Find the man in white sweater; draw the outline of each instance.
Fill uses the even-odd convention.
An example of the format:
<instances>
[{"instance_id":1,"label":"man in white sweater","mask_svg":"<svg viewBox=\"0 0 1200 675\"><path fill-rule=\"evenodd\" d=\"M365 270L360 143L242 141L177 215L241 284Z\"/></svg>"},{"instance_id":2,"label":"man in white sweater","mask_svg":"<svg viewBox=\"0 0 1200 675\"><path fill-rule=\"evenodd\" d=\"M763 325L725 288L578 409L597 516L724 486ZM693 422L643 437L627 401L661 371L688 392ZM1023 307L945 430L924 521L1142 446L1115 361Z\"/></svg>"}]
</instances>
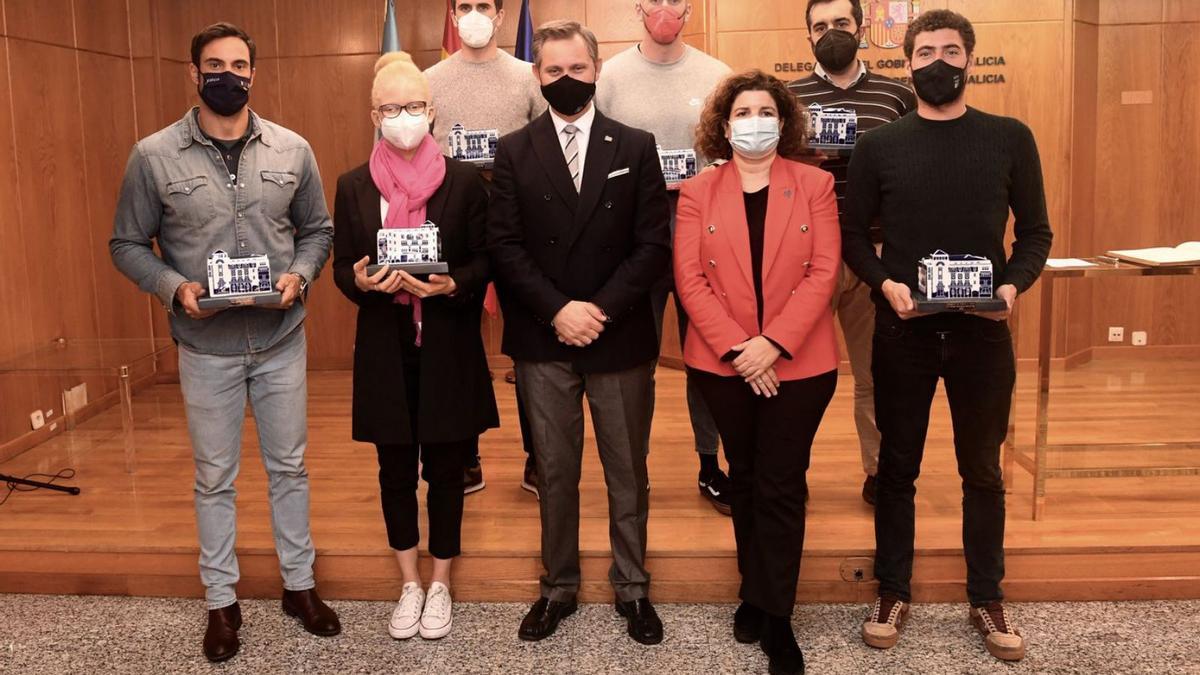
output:
<instances>
[{"instance_id":1,"label":"man in white sweater","mask_svg":"<svg viewBox=\"0 0 1200 675\"><path fill-rule=\"evenodd\" d=\"M707 97L731 71L727 65L687 44L682 32L694 9L689 0L639 0L635 9L642 24L642 38L639 43L617 54L605 62L603 72L597 83L596 105L604 114L627 125L653 133L663 153L694 150L694 133ZM718 458L719 436L710 412L690 379L687 386L687 400L696 447L700 459L699 492L721 513L729 515L728 478L720 469ZM666 302L673 285L669 269L655 289L652 297L660 338ZM678 197L678 174L672 171L668 181L673 231L675 207ZM687 326L687 318L680 303L676 301L681 343ZM693 171L703 166L704 158L698 156L689 168Z\"/></svg>"},{"instance_id":2,"label":"man in white sweater","mask_svg":"<svg viewBox=\"0 0 1200 675\"><path fill-rule=\"evenodd\" d=\"M463 47L446 59L430 67L425 73L430 86L432 102L438 113L434 123L434 136L445 154L475 163L482 168L490 168L498 138L522 128L546 110L546 104L529 63L520 60L497 47L498 31L504 20L504 0L464 0L455 4L454 19ZM518 396L518 413L527 458L522 487L537 495L537 479L527 421ZM463 490L468 494L482 489L485 485L477 449L467 459Z\"/></svg>"}]
</instances>

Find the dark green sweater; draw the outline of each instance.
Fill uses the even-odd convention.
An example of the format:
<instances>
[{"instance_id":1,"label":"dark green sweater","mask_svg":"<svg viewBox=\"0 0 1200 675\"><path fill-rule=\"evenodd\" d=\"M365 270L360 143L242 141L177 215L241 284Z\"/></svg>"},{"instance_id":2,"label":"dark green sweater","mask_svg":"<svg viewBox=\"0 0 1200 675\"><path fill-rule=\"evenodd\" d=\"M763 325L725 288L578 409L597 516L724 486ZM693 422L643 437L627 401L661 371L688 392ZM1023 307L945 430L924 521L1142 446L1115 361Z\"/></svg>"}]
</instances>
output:
<instances>
[{"instance_id":1,"label":"dark green sweater","mask_svg":"<svg viewBox=\"0 0 1200 675\"><path fill-rule=\"evenodd\" d=\"M1031 130L1020 121L969 109L964 116L950 121L928 121L914 112L859 138L849 167L846 210L843 226L843 256L847 265L873 289L876 304L890 312L890 307L879 291L884 281L891 279L917 289L917 261L940 249L948 253L986 256L993 264L994 287L1011 283L1022 293L1036 281L1050 252L1052 233L1048 220L1039 154ZM878 216L884 237L882 259L877 256L868 229ZM1012 255L1007 256L1004 241L1010 208L1015 219Z\"/></svg>"}]
</instances>

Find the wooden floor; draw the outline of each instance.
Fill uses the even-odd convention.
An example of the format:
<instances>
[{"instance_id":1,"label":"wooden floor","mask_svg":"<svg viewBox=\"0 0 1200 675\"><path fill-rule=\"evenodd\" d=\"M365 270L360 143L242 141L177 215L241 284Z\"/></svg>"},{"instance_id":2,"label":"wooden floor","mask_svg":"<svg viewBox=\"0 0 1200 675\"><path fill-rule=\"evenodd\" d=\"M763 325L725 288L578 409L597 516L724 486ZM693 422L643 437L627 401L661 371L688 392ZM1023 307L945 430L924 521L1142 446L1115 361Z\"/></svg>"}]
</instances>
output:
<instances>
[{"instance_id":1,"label":"wooden floor","mask_svg":"<svg viewBox=\"0 0 1200 675\"><path fill-rule=\"evenodd\" d=\"M19 475L74 467L83 495L75 497L46 492L16 493L0 509L0 591L198 596L197 547L192 506L192 467L179 386L159 383L134 397L140 467L133 476L124 472L118 412L114 408L0 466L0 472ZM1056 480L1049 483L1048 519L1030 521L1030 476L1019 468L1008 504L1006 592L1014 600L1200 597L1200 492L1194 478ZM379 507L373 447L349 440L350 376L342 371L310 374L310 439L311 509L320 587L326 597L386 599L398 596L397 572L385 540ZM681 372L660 369L650 468L652 482L649 551L654 598L664 601L732 601L736 596L737 579L731 523L699 497ZM1192 440L1199 438L1200 364L1192 360L1125 361L1099 360L1054 377L1051 442ZM856 601L872 597L873 517L859 496L862 474L851 412L852 379L844 375L816 442L810 479L811 497L799 595L802 601ZM534 497L518 488L523 459L516 428L513 387L496 381L504 427L485 436L482 443L487 489L468 497L463 531L464 553L455 570L456 598L464 600L530 600L537 596L539 525ZM964 598L965 567L960 554L960 488L953 462L948 412L940 393L935 405L923 473L918 486L918 523L914 594L919 601L949 601ZM256 448L253 421L247 421L239 492L239 540L243 596L273 596L279 588L262 467ZM585 601L609 600L606 501L590 433L582 489ZM1021 441L1032 439L1032 377L1023 374L1018 385Z\"/></svg>"}]
</instances>

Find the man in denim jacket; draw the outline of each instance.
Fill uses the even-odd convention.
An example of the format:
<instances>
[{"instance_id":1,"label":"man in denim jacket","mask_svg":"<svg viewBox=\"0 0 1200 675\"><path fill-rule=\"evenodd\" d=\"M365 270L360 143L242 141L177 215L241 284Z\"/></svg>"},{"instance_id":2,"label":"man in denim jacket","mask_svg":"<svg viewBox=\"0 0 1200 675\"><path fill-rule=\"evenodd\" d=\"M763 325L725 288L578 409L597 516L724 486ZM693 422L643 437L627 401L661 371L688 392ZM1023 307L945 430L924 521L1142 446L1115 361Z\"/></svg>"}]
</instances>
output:
<instances>
[{"instance_id":1,"label":"man in denim jacket","mask_svg":"<svg viewBox=\"0 0 1200 675\"><path fill-rule=\"evenodd\" d=\"M316 595L313 568L315 553L309 526L309 489L304 457L307 440L306 395L305 287L321 272L332 244L332 227L312 149L301 136L255 115L247 106L254 75L255 44L242 30L229 24L214 24L192 38L190 73L202 101L179 121L137 143L130 154L109 246L116 267L145 291L156 295L169 313L172 336L179 346L179 370L195 464L194 496L200 545L200 570L209 612L203 652L213 662L236 655L241 616L234 590L240 574L235 553L235 479L238 473L245 402L248 395L256 420L260 450L268 476L273 532L283 580L283 610L316 635L334 635L341 631L337 615ZM207 258L218 249L235 258L266 254L281 301L277 307L247 306L214 311L200 309L197 300L207 292ZM156 239L162 258L151 248Z\"/></svg>"}]
</instances>

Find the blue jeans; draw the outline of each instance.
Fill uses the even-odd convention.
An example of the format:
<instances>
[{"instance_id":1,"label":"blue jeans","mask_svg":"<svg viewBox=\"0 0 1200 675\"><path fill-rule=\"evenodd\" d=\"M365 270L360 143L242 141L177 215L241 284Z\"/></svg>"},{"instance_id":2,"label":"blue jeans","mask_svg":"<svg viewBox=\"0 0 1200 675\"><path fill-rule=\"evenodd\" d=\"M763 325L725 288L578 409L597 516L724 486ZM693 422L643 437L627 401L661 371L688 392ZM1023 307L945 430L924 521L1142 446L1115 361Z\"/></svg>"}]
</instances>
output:
<instances>
[{"instance_id":1,"label":"blue jeans","mask_svg":"<svg viewBox=\"0 0 1200 675\"><path fill-rule=\"evenodd\" d=\"M308 476L304 461L307 438L306 336L302 325L274 346L262 352L228 356L208 355L179 346L179 370L195 464L194 497L200 546L199 567L209 609L218 609L236 603L235 587L240 575L235 552L236 525L235 482L239 469L245 406L248 396L255 419L263 463L268 475L272 525L285 590L306 590L315 587L313 568L315 552L310 533Z\"/></svg>"}]
</instances>

